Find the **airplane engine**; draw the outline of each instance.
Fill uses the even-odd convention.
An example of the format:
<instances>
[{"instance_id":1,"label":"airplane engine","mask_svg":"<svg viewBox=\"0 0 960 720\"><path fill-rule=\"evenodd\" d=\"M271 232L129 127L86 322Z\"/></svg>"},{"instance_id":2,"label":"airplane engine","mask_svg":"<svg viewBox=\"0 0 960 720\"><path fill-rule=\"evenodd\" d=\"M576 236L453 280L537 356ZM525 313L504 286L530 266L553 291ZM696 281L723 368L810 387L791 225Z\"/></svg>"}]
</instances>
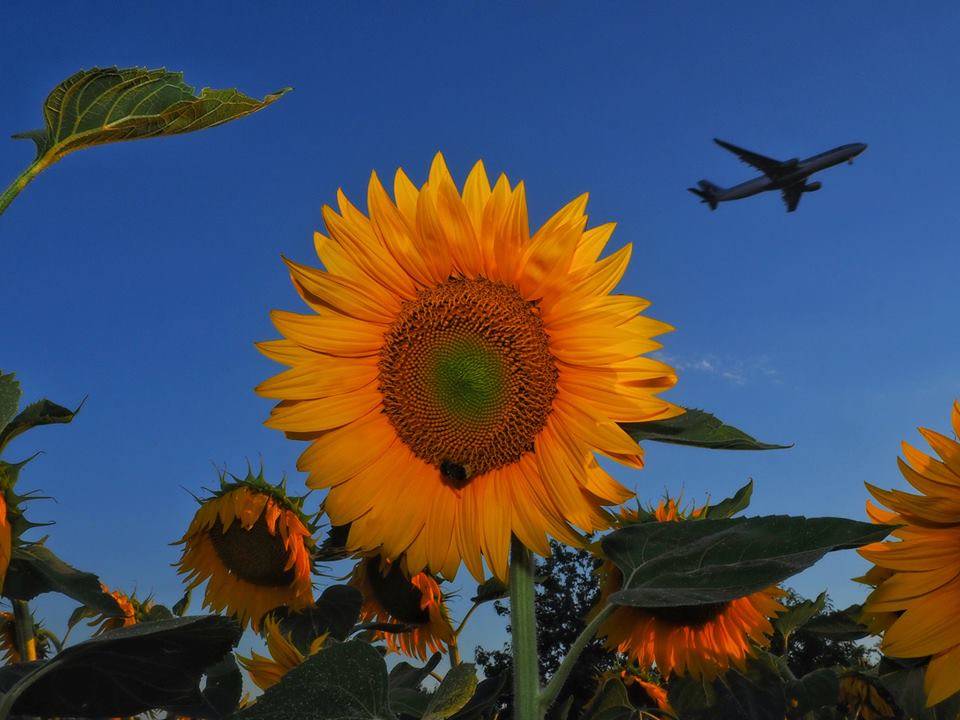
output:
<instances>
[{"instance_id":1,"label":"airplane engine","mask_svg":"<svg viewBox=\"0 0 960 720\"><path fill-rule=\"evenodd\" d=\"M805 184L803 188L804 192L813 192L819 190L822 186L822 182L813 182Z\"/></svg>"}]
</instances>

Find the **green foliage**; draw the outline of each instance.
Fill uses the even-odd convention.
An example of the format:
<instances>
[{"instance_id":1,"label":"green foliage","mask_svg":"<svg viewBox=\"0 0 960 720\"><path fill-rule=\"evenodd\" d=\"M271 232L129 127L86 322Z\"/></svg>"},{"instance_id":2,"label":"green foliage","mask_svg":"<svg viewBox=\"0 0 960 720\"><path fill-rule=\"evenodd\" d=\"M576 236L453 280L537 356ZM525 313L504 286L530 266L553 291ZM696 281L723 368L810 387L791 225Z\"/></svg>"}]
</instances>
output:
<instances>
[{"instance_id":1,"label":"green foliage","mask_svg":"<svg viewBox=\"0 0 960 720\"><path fill-rule=\"evenodd\" d=\"M646 607L686 606L722 602L745 596L780 582L812 565L829 551L858 546L883 539L893 527L836 518L812 518L785 516L760 517L669 523L644 523L625 527L606 536L601 542L604 554L618 566L624 577L623 588L610 597L613 604Z\"/></svg>"},{"instance_id":2,"label":"green foliage","mask_svg":"<svg viewBox=\"0 0 960 720\"><path fill-rule=\"evenodd\" d=\"M776 618L773 623L775 628L784 639L784 644L788 644L790 636L794 631L808 623L813 617L819 615L824 610L827 599L826 592L822 592L815 600L801 600Z\"/></svg>"},{"instance_id":3,"label":"green foliage","mask_svg":"<svg viewBox=\"0 0 960 720\"><path fill-rule=\"evenodd\" d=\"M380 654L371 645L358 641L350 641L325 648L285 675L281 682L267 690L253 706L243 709L235 715L237 720L329 720L349 718L357 720L368 719L390 720L396 716L390 708L388 692L389 686L386 665Z\"/></svg>"},{"instance_id":4,"label":"green foliage","mask_svg":"<svg viewBox=\"0 0 960 720\"><path fill-rule=\"evenodd\" d=\"M0 370L0 434L4 431L7 425L16 413L21 395L21 391L20 386L13 373L5 374Z\"/></svg>"},{"instance_id":5,"label":"green foliage","mask_svg":"<svg viewBox=\"0 0 960 720\"><path fill-rule=\"evenodd\" d=\"M798 679L789 679L786 683L784 690L787 704L787 714L789 718L800 717L826 706L835 705L839 694L839 679L836 672L830 668L820 668L809 673Z\"/></svg>"},{"instance_id":6,"label":"green foliage","mask_svg":"<svg viewBox=\"0 0 960 720\"><path fill-rule=\"evenodd\" d=\"M40 172L71 152L101 144L191 132L216 126L254 113L272 104L291 89L285 88L257 100L234 89L203 89L199 94L183 81L182 73L169 72L164 69L128 68L120 69L113 67L79 71L56 86L43 105L44 128L16 134L14 138L32 140L36 146L36 160L0 197L0 214L16 195Z\"/></svg>"},{"instance_id":7,"label":"green foliage","mask_svg":"<svg viewBox=\"0 0 960 720\"><path fill-rule=\"evenodd\" d=\"M478 682L474 665L470 663L461 663L448 671L440 685L431 696L425 711L422 716L423 720L445 720L462 709L473 696L478 686Z\"/></svg>"},{"instance_id":8,"label":"green foliage","mask_svg":"<svg viewBox=\"0 0 960 720\"><path fill-rule=\"evenodd\" d=\"M10 441L17 436L35 427L52 424L63 424L70 423L82 407L82 403L74 410L70 410L45 399L29 405L0 430L0 452L2 452Z\"/></svg>"},{"instance_id":9,"label":"green foliage","mask_svg":"<svg viewBox=\"0 0 960 720\"><path fill-rule=\"evenodd\" d=\"M43 593L58 592L76 600L84 605L108 616L120 615L120 611L116 601L102 590L100 580L96 575L76 569L59 558L44 545L38 544L14 548L11 561L3 587L3 595L11 599L30 600Z\"/></svg>"},{"instance_id":10,"label":"green foliage","mask_svg":"<svg viewBox=\"0 0 960 720\"><path fill-rule=\"evenodd\" d=\"M861 615L862 606L857 603L845 609L822 614L813 618L806 624L805 628L809 633L833 640L855 641L867 637L870 633L868 629L856 619Z\"/></svg>"},{"instance_id":11,"label":"green foliage","mask_svg":"<svg viewBox=\"0 0 960 720\"><path fill-rule=\"evenodd\" d=\"M740 488L734 495L719 502L719 503L707 505L697 519L722 519L729 518L746 509L749 505L752 497L753 487L753 480L750 480L747 484Z\"/></svg>"},{"instance_id":12,"label":"green foliage","mask_svg":"<svg viewBox=\"0 0 960 720\"><path fill-rule=\"evenodd\" d=\"M338 640L345 640L353 630L358 619L363 599L361 594L355 587L344 585L335 585L326 588L313 606L297 611L290 611L284 607L273 611L278 620L282 632L290 636L293 642L303 653L307 652L314 639L325 633Z\"/></svg>"},{"instance_id":13,"label":"green foliage","mask_svg":"<svg viewBox=\"0 0 960 720\"><path fill-rule=\"evenodd\" d=\"M923 661L897 660L885 658L878 669L879 682L889 692L904 715L912 720L956 720L960 715L960 692L929 709L926 705L926 699L923 687L926 665Z\"/></svg>"},{"instance_id":14,"label":"green foliage","mask_svg":"<svg viewBox=\"0 0 960 720\"><path fill-rule=\"evenodd\" d=\"M199 688L206 669L221 661L238 641L241 631L236 621L218 616L202 616L145 623L110 631L68 648L50 660L31 664L31 670L11 686L0 704L0 720L6 720L10 714L46 716L71 716L81 713L90 717L127 716L166 706L205 706L208 702Z\"/></svg>"},{"instance_id":15,"label":"green foliage","mask_svg":"<svg viewBox=\"0 0 960 720\"><path fill-rule=\"evenodd\" d=\"M687 409L683 414L664 420L644 422L620 423L621 427L637 441L647 440L712 449L743 450L762 450L785 449L793 446L765 443L732 426L727 425L710 413L697 409Z\"/></svg>"},{"instance_id":16,"label":"green foliage","mask_svg":"<svg viewBox=\"0 0 960 720\"><path fill-rule=\"evenodd\" d=\"M748 661L744 672L733 669L711 682L686 676L671 681L668 695L671 705L683 720L771 720L784 717L787 705L784 682L774 658L766 653Z\"/></svg>"}]
</instances>

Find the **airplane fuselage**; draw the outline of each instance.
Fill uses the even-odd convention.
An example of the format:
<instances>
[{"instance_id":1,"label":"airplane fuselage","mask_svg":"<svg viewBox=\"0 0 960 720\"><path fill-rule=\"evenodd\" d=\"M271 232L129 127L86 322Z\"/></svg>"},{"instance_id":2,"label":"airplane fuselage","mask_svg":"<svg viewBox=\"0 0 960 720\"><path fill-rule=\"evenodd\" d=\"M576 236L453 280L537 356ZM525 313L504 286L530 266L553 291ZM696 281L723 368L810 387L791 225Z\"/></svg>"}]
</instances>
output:
<instances>
[{"instance_id":1,"label":"airplane fuselage","mask_svg":"<svg viewBox=\"0 0 960 720\"><path fill-rule=\"evenodd\" d=\"M759 176L740 184L724 189L716 195L716 200L721 202L740 199L752 196L764 191L779 190L805 180L812 174L844 162L849 162L866 149L866 145L862 143L853 143L837 147L833 149L796 162L795 169L774 179L764 175Z\"/></svg>"}]
</instances>

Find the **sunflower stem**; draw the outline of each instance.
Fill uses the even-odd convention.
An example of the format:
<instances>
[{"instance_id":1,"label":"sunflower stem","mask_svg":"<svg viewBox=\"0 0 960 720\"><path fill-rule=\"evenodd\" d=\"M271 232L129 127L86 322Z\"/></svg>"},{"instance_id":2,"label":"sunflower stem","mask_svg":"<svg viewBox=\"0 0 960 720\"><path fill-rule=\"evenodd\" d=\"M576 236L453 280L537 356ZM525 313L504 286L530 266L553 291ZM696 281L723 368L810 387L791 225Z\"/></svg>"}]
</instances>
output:
<instances>
[{"instance_id":1,"label":"sunflower stem","mask_svg":"<svg viewBox=\"0 0 960 720\"><path fill-rule=\"evenodd\" d=\"M36 641L33 617L26 600L12 600L13 606L17 649L20 655L20 662L30 662L37 660Z\"/></svg>"},{"instance_id":2,"label":"sunflower stem","mask_svg":"<svg viewBox=\"0 0 960 720\"><path fill-rule=\"evenodd\" d=\"M602 624L614 610L614 605L608 604L593 617L576 639L554 674L541 693L539 699L539 709L541 714L545 714L549 707L556 699L563 687L580 655L593 638Z\"/></svg>"},{"instance_id":3,"label":"sunflower stem","mask_svg":"<svg viewBox=\"0 0 960 720\"><path fill-rule=\"evenodd\" d=\"M540 716L538 699L539 691L539 669L537 645L535 607L534 564L532 554L517 538L513 536L509 579L511 638L514 680L514 719L519 720L539 720Z\"/></svg>"},{"instance_id":4,"label":"sunflower stem","mask_svg":"<svg viewBox=\"0 0 960 720\"><path fill-rule=\"evenodd\" d=\"M51 164L50 160L38 159L25 169L0 195L0 216L10 204L19 194L40 172Z\"/></svg>"}]
</instances>

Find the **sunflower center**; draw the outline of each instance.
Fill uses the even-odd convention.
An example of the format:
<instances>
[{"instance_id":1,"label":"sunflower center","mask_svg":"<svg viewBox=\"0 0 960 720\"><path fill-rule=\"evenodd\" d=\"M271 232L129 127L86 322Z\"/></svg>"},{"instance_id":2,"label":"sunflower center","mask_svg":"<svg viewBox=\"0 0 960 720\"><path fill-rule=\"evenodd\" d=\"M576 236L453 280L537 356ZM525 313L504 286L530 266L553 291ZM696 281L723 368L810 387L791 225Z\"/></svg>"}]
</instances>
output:
<instances>
[{"instance_id":1,"label":"sunflower center","mask_svg":"<svg viewBox=\"0 0 960 720\"><path fill-rule=\"evenodd\" d=\"M721 615L729 605L729 601L691 606L659 607L647 608L644 610L659 619L671 624L678 626L697 628L707 624Z\"/></svg>"},{"instance_id":2,"label":"sunflower center","mask_svg":"<svg viewBox=\"0 0 960 720\"><path fill-rule=\"evenodd\" d=\"M393 564L386 574L382 573L379 560L375 558L367 561L367 576L377 602L394 618L403 623L422 625L429 622L429 612L421 607L421 591L406 578L397 564Z\"/></svg>"},{"instance_id":3,"label":"sunflower center","mask_svg":"<svg viewBox=\"0 0 960 720\"><path fill-rule=\"evenodd\" d=\"M214 550L225 567L239 578L257 586L274 587L290 585L295 580L294 569L285 569L288 559L288 554L281 537L270 533L262 515L248 530L244 529L239 521L234 521L225 533L219 517L210 529L209 534Z\"/></svg>"},{"instance_id":4,"label":"sunflower center","mask_svg":"<svg viewBox=\"0 0 960 720\"><path fill-rule=\"evenodd\" d=\"M419 458L437 467L445 481L459 488L478 475L515 462L525 453L532 450L535 438L545 425L556 393L557 370L539 312L512 287L484 279L450 278L446 283L421 291L415 299L407 302L386 334L380 358L380 390L384 398L384 410L399 436Z\"/></svg>"}]
</instances>

